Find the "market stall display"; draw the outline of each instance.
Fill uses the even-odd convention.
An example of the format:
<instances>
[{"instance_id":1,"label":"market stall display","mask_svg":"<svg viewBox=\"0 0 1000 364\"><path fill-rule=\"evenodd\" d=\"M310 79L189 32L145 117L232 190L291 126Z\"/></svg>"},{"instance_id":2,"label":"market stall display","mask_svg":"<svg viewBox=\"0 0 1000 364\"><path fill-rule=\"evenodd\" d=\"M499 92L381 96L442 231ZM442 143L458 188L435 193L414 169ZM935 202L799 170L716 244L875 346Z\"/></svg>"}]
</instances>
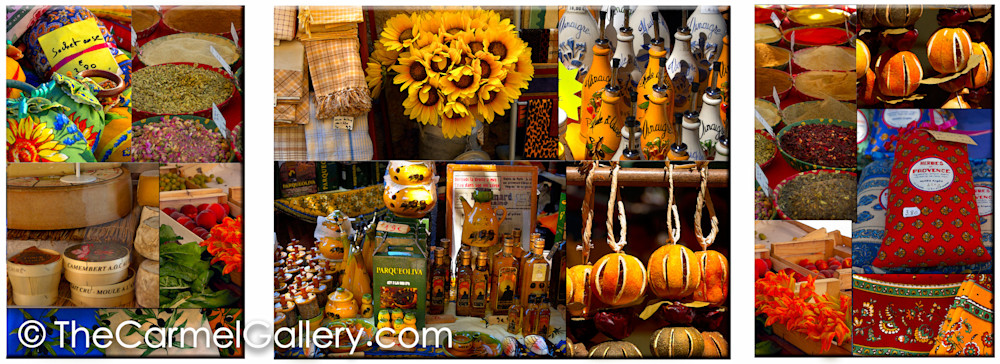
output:
<instances>
[{"instance_id":1,"label":"market stall display","mask_svg":"<svg viewBox=\"0 0 1000 364\"><path fill-rule=\"evenodd\" d=\"M760 34L776 33L781 35L758 39L756 47L762 51L756 53L757 63L755 82L755 129L759 136L755 139L756 189L757 219L855 219L851 205L855 200L856 177L850 175L857 170L858 145L863 138L855 135L864 130L856 123L858 91L849 87L857 78L851 78L857 64L853 28L849 24L856 11L856 6L817 5L813 6L759 5L755 7L756 19L755 29ZM780 158L769 157L774 145ZM783 62L778 56L784 55Z\"/></svg>"},{"instance_id":2,"label":"market stall display","mask_svg":"<svg viewBox=\"0 0 1000 364\"><path fill-rule=\"evenodd\" d=\"M597 40L582 39L569 44L588 65L577 59L561 64L560 89L574 96L560 100L560 109L566 113L560 157L565 160L680 160L726 160L728 156L728 7L709 6L667 10L642 6L606 6L599 12L596 23L587 7L577 8L566 12L564 21L591 22L605 32L596 32ZM669 27L676 29L671 47Z\"/></svg>"},{"instance_id":3,"label":"market stall display","mask_svg":"<svg viewBox=\"0 0 1000 364\"><path fill-rule=\"evenodd\" d=\"M168 163L212 162L242 161L242 154L234 154L231 150L242 149L242 145L233 146L234 135L243 119L243 59L242 54L243 6L138 6L133 9L136 56L132 82L135 86L133 109L136 116L131 131L139 139L133 146L132 160Z\"/></svg>"},{"instance_id":4,"label":"market stall display","mask_svg":"<svg viewBox=\"0 0 1000 364\"><path fill-rule=\"evenodd\" d=\"M293 201L307 202L316 214L339 206L344 208L312 217L283 208L276 211L276 244L274 254L274 301L276 325L298 333L300 323L309 322L313 327L346 328L353 335L366 335L374 342L356 347L289 347L279 341L276 357L333 357L352 354L367 357L555 357L567 355L561 274L556 268L562 259L561 227L557 222L561 188L552 179L540 180L539 171L556 178L557 167L452 164L429 162L390 161L386 163L286 162L275 165L287 188L276 202L290 207ZM450 329L451 346L437 338L417 336L403 329L421 330L425 328ZM374 332L385 327L395 330L375 338ZM540 197L535 193L542 185L553 189ZM324 191L330 184L345 189ZM448 191L439 196L440 186ZM345 171L330 174L322 171Z\"/></svg>"},{"instance_id":5,"label":"market stall display","mask_svg":"<svg viewBox=\"0 0 1000 364\"><path fill-rule=\"evenodd\" d=\"M859 103L868 108L935 108L950 109L973 108L992 108L994 104L992 89L993 71L993 5L901 5L859 5L856 22L858 33L858 58L865 60L857 65Z\"/></svg>"},{"instance_id":6,"label":"market stall display","mask_svg":"<svg viewBox=\"0 0 1000 364\"><path fill-rule=\"evenodd\" d=\"M696 164L623 163L608 167L593 163L568 170L571 185L581 186L570 189L570 209L580 205L583 213L568 221L576 221L583 241L572 241L567 253L567 282L568 336L577 352L586 352L588 358L695 358L728 356L728 313L730 273L728 258L728 234L719 228L726 225L728 207L710 193L728 186L728 171L703 162ZM608 196L597 193L604 185L612 187ZM606 243L598 243L592 238L607 233ZM644 243L666 236L665 244ZM607 198L606 210L598 210L598 206L604 207L603 198ZM606 217L605 225L593 220ZM665 198L666 205L652 201Z\"/></svg>"},{"instance_id":7,"label":"market stall display","mask_svg":"<svg viewBox=\"0 0 1000 364\"><path fill-rule=\"evenodd\" d=\"M7 236L8 284L13 293L8 305L22 307L137 307L148 302L138 298L135 291L146 289L148 282L144 280L137 281L139 267L147 259L155 259L158 255L155 245L150 242L159 225L155 210L156 202L132 197L140 194L149 179L155 184L158 177L155 165L141 164L99 163L78 165L68 164L54 164L8 163L7 193L8 197Z\"/></svg>"},{"instance_id":8,"label":"market stall display","mask_svg":"<svg viewBox=\"0 0 1000 364\"><path fill-rule=\"evenodd\" d=\"M755 302L757 355L776 355L851 356L852 330L852 262L851 253L852 239L837 230L818 229L797 220L755 222ZM811 222L815 227L823 222Z\"/></svg>"}]
</instances>

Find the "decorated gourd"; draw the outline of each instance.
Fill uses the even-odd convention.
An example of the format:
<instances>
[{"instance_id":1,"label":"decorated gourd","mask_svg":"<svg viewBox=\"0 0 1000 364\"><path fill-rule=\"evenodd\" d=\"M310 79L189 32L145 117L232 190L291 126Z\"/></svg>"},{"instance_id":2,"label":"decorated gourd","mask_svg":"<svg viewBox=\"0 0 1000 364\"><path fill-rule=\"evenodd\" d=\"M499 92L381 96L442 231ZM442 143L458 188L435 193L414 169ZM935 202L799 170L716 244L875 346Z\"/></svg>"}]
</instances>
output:
<instances>
[{"instance_id":1,"label":"decorated gourd","mask_svg":"<svg viewBox=\"0 0 1000 364\"><path fill-rule=\"evenodd\" d=\"M858 25L862 28L873 28L879 25L875 18L875 11L876 5L864 4L857 5L858 11L857 10Z\"/></svg>"},{"instance_id":2,"label":"decorated gourd","mask_svg":"<svg viewBox=\"0 0 1000 364\"><path fill-rule=\"evenodd\" d=\"M20 50L9 44L6 49L6 79L20 81L24 82L27 79L23 69L17 61L22 57ZM18 97L21 95L22 91L16 88L6 88L6 97L9 99L13 99Z\"/></svg>"},{"instance_id":3,"label":"decorated gourd","mask_svg":"<svg viewBox=\"0 0 1000 364\"><path fill-rule=\"evenodd\" d=\"M720 332L703 332L701 333L704 343L704 349L702 357L707 358L725 358L729 356L728 349L728 343L724 338Z\"/></svg>"},{"instance_id":4,"label":"decorated gourd","mask_svg":"<svg viewBox=\"0 0 1000 364\"><path fill-rule=\"evenodd\" d=\"M865 76L868 71L870 67L871 55L869 50L866 44L862 40L858 39L856 43L856 77L859 79Z\"/></svg>"},{"instance_id":5,"label":"decorated gourd","mask_svg":"<svg viewBox=\"0 0 1000 364\"><path fill-rule=\"evenodd\" d=\"M633 344L626 341L607 341L592 347L587 358L642 358L642 352Z\"/></svg>"},{"instance_id":6,"label":"decorated gourd","mask_svg":"<svg viewBox=\"0 0 1000 364\"><path fill-rule=\"evenodd\" d=\"M696 329L692 327L665 327L654 332L650 340L650 349L654 357L667 358L694 358L701 357L705 346L702 334Z\"/></svg>"},{"instance_id":7,"label":"decorated gourd","mask_svg":"<svg viewBox=\"0 0 1000 364\"><path fill-rule=\"evenodd\" d=\"M600 258L593 266L590 278L591 292L602 302L610 306L620 306L629 304L642 297L645 292L647 281L647 272L641 261L633 256L622 253L611 253Z\"/></svg>"},{"instance_id":8,"label":"decorated gourd","mask_svg":"<svg viewBox=\"0 0 1000 364\"><path fill-rule=\"evenodd\" d=\"M725 302L728 295L728 288L729 272L728 261L724 255L714 250L706 250L704 251L695 252L695 257L703 270L703 278L701 283L698 288L694 293L693 298L697 301L702 301L718 306Z\"/></svg>"},{"instance_id":9,"label":"decorated gourd","mask_svg":"<svg viewBox=\"0 0 1000 364\"><path fill-rule=\"evenodd\" d=\"M873 10L875 19L880 25L891 28L900 28L912 26L919 20L923 12L922 5L875 5Z\"/></svg>"},{"instance_id":10,"label":"decorated gourd","mask_svg":"<svg viewBox=\"0 0 1000 364\"><path fill-rule=\"evenodd\" d=\"M886 96L901 97L909 96L918 88L922 79L923 72L918 58L914 53L907 51L903 51L895 54L888 58L888 60L880 59L880 71L878 77L878 81L879 91Z\"/></svg>"},{"instance_id":11,"label":"decorated gourd","mask_svg":"<svg viewBox=\"0 0 1000 364\"><path fill-rule=\"evenodd\" d=\"M653 293L660 298L671 299L680 299L690 296L700 285L702 278L701 267L695 259L695 253L683 245L677 244L669 244L660 247L650 255L648 265L649 286Z\"/></svg>"},{"instance_id":12,"label":"decorated gourd","mask_svg":"<svg viewBox=\"0 0 1000 364\"><path fill-rule=\"evenodd\" d=\"M391 161L387 169L390 180L401 185L420 185L432 182L435 173L432 167L427 163L421 162Z\"/></svg>"},{"instance_id":13,"label":"decorated gourd","mask_svg":"<svg viewBox=\"0 0 1000 364\"><path fill-rule=\"evenodd\" d=\"M968 63L973 53L972 49L973 43L971 38L968 32L961 28L940 28L927 40L927 53L928 61L933 69L941 73L949 74L964 70Z\"/></svg>"},{"instance_id":14,"label":"decorated gourd","mask_svg":"<svg viewBox=\"0 0 1000 364\"><path fill-rule=\"evenodd\" d=\"M433 189L433 185L429 186L423 185L419 186L401 187L393 183L387 183L383 193L383 201L387 208L398 216L410 218L418 218L422 217L431 211L436 203L436 194Z\"/></svg>"},{"instance_id":15,"label":"decorated gourd","mask_svg":"<svg viewBox=\"0 0 1000 364\"><path fill-rule=\"evenodd\" d=\"M567 282L566 286L567 304L567 308L571 315L578 317L584 317L588 315L590 307L590 301L592 297L589 282L593 266L589 265L578 265L571 268L567 269Z\"/></svg>"}]
</instances>

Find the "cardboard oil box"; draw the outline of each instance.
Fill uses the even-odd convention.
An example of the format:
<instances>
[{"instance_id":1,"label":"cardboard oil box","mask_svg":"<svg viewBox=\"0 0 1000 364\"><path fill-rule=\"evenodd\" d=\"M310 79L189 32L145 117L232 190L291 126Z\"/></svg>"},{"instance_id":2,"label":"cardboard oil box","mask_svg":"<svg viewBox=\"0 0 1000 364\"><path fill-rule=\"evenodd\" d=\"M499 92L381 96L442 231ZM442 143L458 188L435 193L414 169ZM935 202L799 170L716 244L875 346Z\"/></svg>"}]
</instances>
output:
<instances>
[{"instance_id":1,"label":"cardboard oil box","mask_svg":"<svg viewBox=\"0 0 1000 364\"><path fill-rule=\"evenodd\" d=\"M429 218L413 219L400 218L390 215L387 219L379 222L376 233L376 250L373 260L373 295L376 314L382 310L402 309L406 313L413 313L416 317L416 325L418 330L424 327L426 307L428 264L427 246Z\"/></svg>"}]
</instances>

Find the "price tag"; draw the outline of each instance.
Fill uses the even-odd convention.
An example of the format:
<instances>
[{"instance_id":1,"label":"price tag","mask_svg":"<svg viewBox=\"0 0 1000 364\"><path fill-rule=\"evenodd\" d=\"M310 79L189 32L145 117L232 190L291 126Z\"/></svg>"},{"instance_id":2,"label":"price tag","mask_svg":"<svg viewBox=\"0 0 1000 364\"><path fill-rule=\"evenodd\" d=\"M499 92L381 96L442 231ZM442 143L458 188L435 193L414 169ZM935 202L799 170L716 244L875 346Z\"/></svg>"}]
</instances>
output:
<instances>
[{"instance_id":1,"label":"price tag","mask_svg":"<svg viewBox=\"0 0 1000 364\"><path fill-rule=\"evenodd\" d=\"M920 209L916 207L905 207L903 210L903 217L912 217L919 216L920 214Z\"/></svg>"},{"instance_id":2,"label":"price tag","mask_svg":"<svg viewBox=\"0 0 1000 364\"><path fill-rule=\"evenodd\" d=\"M773 137L775 137L775 134L773 130L769 124L757 110L755 110L755 117L758 123L760 123L767 132Z\"/></svg>"},{"instance_id":3,"label":"price tag","mask_svg":"<svg viewBox=\"0 0 1000 364\"><path fill-rule=\"evenodd\" d=\"M781 106L779 97L776 87L772 87L772 95L775 103L778 109L781 110Z\"/></svg>"},{"instance_id":4,"label":"price tag","mask_svg":"<svg viewBox=\"0 0 1000 364\"><path fill-rule=\"evenodd\" d=\"M978 145L970 136L966 135L932 130L927 130L928 133L938 141L944 141L960 143L974 145Z\"/></svg>"},{"instance_id":5,"label":"price tag","mask_svg":"<svg viewBox=\"0 0 1000 364\"><path fill-rule=\"evenodd\" d=\"M210 45L210 53L216 58L219 63L227 73L235 78L235 76L232 71L229 65L221 56L217 51L214 46Z\"/></svg>"},{"instance_id":6,"label":"price tag","mask_svg":"<svg viewBox=\"0 0 1000 364\"><path fill-rule=\"evenodd\" d=\"M780 31L781 28L780 23L781 23L779 19L775 13L773 11L770 15L771 20L774 24Z\"/></svg>"},{"instance_id":7,"label":"price tag","mask_svg":"<svg viewBox=\"0 0 1000 364\"><path fill-rule=\"evenodd\" d=\"M336 116L332 119L333 123L333 127L337 129L342 129L350 131L354 130L353 129L354 121L354 117L344 116Z\"/></svg>"},{"instance_id":8,"label":"price tag","mask_svg":"<svg viewBox=\"0 0 1000 364\"><path fill-rule=\"evenodd\" d=\"M790 40L791 44L790 51L791 49L790 54L794 52L795 50L795 43L796 33L798 33L794 30L791 31ZM789 67L789 71L791 68L792 67Z\"/></svg>"},{"instance_id":9,"label":"price tag","mask_svg":"<svg viewBox=\"0 0 1000 364\"><path fill-rule=\"evenodd\" d=\"M759 164L755 163L755 178L762 191L764 192L766 196L770 197L772 195L771 191L767 177L764 173Z\"/></svg>"},{"instance_id":10,"label":"price tag","mask_svg":"<svg viewBox=\"0 0 1000 364\"><path fill-rule=\"evenodd\" d=\"M232 38L237 47L240 47L239 37L236 30L234 23L231 23L231 28L230 30Z\"/></svg>"},{"instance_id":11,"label":"price tag","mask_svg":"<svg viewBox=\"0 0 1000 364\"><path fill-rule=\"evenodd\" d=\"M385 221L381 221L377 224L376 229L377 231L381 231L389 233L396 233L403 234L407 233L409 229L409 225L402 224L392 223Z\"/></svg>"},{"instance_id":12,"label":"price tag","mask_svg":"<svg viewBox=\"0 0 1000 364\"><path fill-rule=\"evenodd\" d=\"M155 11L159 13L160 11L160 6L158 5L151 5L154 7Z\"/></svg>"},{"instance_id":13,"label":"price tag","mask_svg":"<svg viewBox=\"0 0 1000 364\"><path fill-rule=\"evenodd\" d=\"M212 118L221 133L223 137L228 137L227 123L223 115L215 103L212 103Z\"/></svg>"}]
</instances>

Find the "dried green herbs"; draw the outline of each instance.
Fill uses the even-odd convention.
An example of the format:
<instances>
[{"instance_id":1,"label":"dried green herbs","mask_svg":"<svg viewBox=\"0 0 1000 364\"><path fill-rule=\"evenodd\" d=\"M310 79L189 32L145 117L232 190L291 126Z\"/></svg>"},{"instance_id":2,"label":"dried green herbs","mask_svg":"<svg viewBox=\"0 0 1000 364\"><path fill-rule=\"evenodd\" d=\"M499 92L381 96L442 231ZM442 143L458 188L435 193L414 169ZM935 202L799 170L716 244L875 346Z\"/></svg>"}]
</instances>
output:
<instances>
[{"instance_id":1,"label":"dried green herbs","mask_svg":"<svg viewBox=\"0 0 1000 364\"><path fill-rule=\"evenodd\" d=\"M778 198L778 206L789 218L797 220L853 220L856 214L857 181L850 174L822 172L801 174L787 182L781 189Z\"/></svg>"},{"instance_id":2,"label":"dried green herbs","mask_svg":"<svg viewBox=\"0 0 1000 364\"><path fill-rule=\"evenodd\" d=\"M210 109L213 103L220 104L230 97L233 91L233 85L231 81L221 74L209 70L188 65L176 64L165 64L141 69L132 74L133 93L132 97L133 107L137 110L159 114L185 114Z\"/></svg>"},{"instance_id":3,"label":"dried green herbs","mask_svg":"<svg viewBox=\"0 0 1000 364\"><path fill-rule=\"evenodd\" d=\"M755 162L762 166L771 159L775 154L775 146L776 144L774 140L760 133L755 133Z\"/></svg>"}]
</instances>

